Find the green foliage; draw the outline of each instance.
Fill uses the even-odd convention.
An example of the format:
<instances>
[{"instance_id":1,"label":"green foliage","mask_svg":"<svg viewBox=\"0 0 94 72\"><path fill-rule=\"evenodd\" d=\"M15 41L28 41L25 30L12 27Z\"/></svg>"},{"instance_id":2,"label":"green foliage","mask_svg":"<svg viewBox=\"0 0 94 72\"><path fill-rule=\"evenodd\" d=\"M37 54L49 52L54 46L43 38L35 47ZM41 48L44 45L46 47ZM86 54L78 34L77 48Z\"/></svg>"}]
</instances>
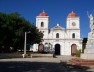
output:
<instances>
[{"instance_id":1,"label":"green foliage","mask_svg":"<svg viewBox=\"0 0 94 72\"><path fill-rule=\"evenodd\" d=\"M75 53L70 54L73 56L74 56L77 54Z\"/></svg>"},{"instance_id":2,"label":"green foliage","mask_svg":"<svg viewBox=\"0 0 94 72\"><path fill-rule=\"evenodd\" d=\"M11 51L10 50L10 47L14 48L13 49L13 51L17 51L17 49L21 49L22 51L24 44L24 33L27 32L32 32L28 34L27 35L28 39L27 37L27 42L28 44L32 44L41 42L43 34L40 32L38 30L33 24L30 24L30 22L26 20L22 17L21 17L19 13L15 12L10 14L1 13L0 11L0 51L7 52Z\"/></svg>"},{"instance_id":3,"label":"green foliage","mask_svg":"<svg viewBox=\"0 0 94 72\"><path fill-rule=\"evenodd\" d=\"M84 50L86 46L87 40L87 38L83 38L82 45L82 53L84 53Z\"/></svg>"},{"instance_id":4,"label":"green foliage","mask_svg":"<svg viewBox=\"0 0 94 72\"><path fill-rule=\"evenodd\" d=\"M81 50L77 50L76 55L78 57L80 57L81 53Z\"/></svg>"},{"instance_id":5,"label":"green foliage","mask_svg":"<svg viewBox=\"0 0 94 72\"><path fill-rule=\"evenodd\" d=\"M81 54L81 50L77 50L76 53L72 53L72 56L80 57Z\"/></svg>"}]
</instances>

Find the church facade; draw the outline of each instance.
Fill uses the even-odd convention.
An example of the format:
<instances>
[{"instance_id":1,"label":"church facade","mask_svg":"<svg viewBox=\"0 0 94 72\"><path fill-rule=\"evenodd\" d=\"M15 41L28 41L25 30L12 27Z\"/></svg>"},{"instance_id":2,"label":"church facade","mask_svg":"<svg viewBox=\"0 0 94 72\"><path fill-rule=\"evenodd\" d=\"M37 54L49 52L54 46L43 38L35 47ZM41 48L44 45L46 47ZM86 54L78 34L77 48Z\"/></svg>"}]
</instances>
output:
<instances>
[{"instance_id":1,"label":"church facade","mask_svg":"<svg viewBox=\"0 0 94 72\"><path fill-rule=\"evenodd\" d=\"M62 27L58 24L52 28L49 28L50 17L47 13L43 11L44 12L40 13L37 17L36 15L36 26L39 30L40 31L43 33L43 41L39 44L34 44L33 47L33 51L35 51L42 50L47 51L46 48L50 48L50 50L54 50L54 53L57 55L73 55L71 54L76 53L77 50L82 50L82 40L80 36L80 18L77 14L72 11L73 12L69 13L66 19L66 29Z\"/></svg>"}]
</instances>

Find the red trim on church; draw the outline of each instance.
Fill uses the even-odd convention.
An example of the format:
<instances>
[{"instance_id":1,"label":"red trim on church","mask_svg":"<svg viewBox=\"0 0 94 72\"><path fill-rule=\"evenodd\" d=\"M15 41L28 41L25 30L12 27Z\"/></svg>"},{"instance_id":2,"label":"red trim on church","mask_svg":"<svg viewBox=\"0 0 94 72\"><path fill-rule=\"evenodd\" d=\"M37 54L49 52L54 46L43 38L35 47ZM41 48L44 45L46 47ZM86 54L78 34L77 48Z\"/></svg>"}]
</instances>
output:
<instances>
[{"instance_id":1,"label":"red trim on church","mask_svg":"<svg viewBox=\"0 0 94 72\"><path fill-rule=\"evenodd\" d=\"M48 16L48 14L47 13L43 11L43 12L38 15L40 16Z\"/></svg>"},{"instance_id":2,"label":"red trim on church","mask_svg":"<svg viewBox=\"0 0 94 72\"><path fill-rule=\"evenodd\" d=\"M72 11L72 12L68 14L68 17L78 17L78 15Z\"/></svg>"}]
</instances>

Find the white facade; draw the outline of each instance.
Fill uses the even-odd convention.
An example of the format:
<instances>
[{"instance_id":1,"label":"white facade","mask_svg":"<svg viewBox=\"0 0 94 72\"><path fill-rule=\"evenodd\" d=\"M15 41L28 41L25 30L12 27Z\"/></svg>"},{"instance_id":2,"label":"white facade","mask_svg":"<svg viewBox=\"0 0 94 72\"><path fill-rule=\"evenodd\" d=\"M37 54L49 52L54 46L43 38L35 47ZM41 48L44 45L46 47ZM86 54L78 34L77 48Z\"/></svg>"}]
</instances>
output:
<instances>
[{"instance_id":1,"label":"white facade","mask_svg":"<svg viewBox=\"0 0 94 72\"><path fill-rule=\"evenodd\" d=\"M72 45L75 45L74 49L75 47L77 50L82 49L82 39L80 37L80 20L79 16L76 15L76 13L72 12L68 14L66 21L66 29L62 27L58 24L54 27L50 29L49 26L49 18L48 14L43 11L43 12L39 14L40 15L36 17L36 27L40 30L38 31L42 31L44 35L43 38L44 41L42 43L44 46L45 49L45 44L49 44L52 46L50 47L54 49L56 54L63 55L71 55L72 53ZM36 50L35 48L34 50ZM38 51L38 48L37 49Z\"/></svg>"}]
</instances>

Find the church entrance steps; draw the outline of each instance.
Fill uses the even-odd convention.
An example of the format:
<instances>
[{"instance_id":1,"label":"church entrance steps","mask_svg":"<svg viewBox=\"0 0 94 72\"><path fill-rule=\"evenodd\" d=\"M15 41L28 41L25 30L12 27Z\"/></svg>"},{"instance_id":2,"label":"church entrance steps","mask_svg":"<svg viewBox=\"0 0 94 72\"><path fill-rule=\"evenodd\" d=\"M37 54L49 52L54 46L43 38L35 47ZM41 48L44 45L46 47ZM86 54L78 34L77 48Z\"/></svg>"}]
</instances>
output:
<instances>
[{"instance_id":1,"label":"church entrance steps","mask_svg":"<svg viewBox=\"0 0 94 72\"><path fill-rule=\"evenodd\" d=\"M89 60L77 58L74 58L70 60L69 61L68 63L73 65L77 65L86 66L94 66L94 60Z\"/></svg>"}]
</instances>

